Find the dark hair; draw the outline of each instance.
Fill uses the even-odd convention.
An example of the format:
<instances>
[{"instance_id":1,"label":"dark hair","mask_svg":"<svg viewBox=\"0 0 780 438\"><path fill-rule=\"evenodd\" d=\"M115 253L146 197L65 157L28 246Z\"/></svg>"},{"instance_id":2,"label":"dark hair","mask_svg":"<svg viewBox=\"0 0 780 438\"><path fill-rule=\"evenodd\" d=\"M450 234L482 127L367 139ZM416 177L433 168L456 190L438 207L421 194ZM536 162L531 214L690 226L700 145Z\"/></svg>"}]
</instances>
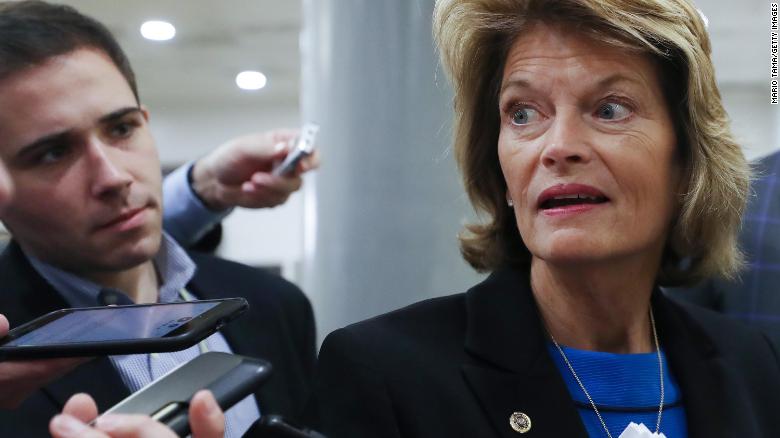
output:
<instances>
[{"instance_id":1,"label":"dark hair","mask_svg":"<svg viewBox=\"0 0 780 438\"><path fill-rule=\"evenodd\" d=\"M26 1L0 3L0 80L27 68L41 64L51 58L71 52L80 48L90 48L98 50L106 54L126 79L138 103L140 103L134 73L125 54L112 34L103 24L79 12L70 6L50 4L40 0L24 0Z\"/></svg>"}]
</instances>

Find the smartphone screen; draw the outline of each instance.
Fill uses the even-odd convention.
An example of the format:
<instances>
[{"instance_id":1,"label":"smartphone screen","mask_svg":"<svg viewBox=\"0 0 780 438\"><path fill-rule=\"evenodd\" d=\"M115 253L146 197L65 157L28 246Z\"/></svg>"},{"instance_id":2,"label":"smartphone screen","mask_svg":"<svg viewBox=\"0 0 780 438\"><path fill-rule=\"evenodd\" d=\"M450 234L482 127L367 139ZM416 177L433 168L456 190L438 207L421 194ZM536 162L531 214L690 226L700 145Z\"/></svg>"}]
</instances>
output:
<instances>
[{"instance_id":1,"label":"smartphone screen","mask_svg":"<svg viewBox=\"0 0 780 438\"><path fill-rule=\"evenodd\" d=\"M168 335L195 318L220 304L216 301L199 301L160 305L95 308L75 310L18 336L12 336L3 343L3 347L21 347L33 345L40 346L105 341L117 341L158 338Z\"/></svg>"}]
</instances>

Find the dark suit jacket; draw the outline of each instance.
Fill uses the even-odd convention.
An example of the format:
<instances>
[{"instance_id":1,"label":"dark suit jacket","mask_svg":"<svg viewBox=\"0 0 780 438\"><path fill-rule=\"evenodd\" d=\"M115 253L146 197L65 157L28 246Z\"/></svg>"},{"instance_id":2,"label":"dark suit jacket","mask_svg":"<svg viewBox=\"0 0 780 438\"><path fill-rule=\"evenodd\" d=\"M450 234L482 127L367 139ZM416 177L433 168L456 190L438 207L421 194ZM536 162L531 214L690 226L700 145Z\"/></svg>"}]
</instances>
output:
<instances>
[{"instance_id":1,"label":"dark suit jacket","mask_svg":"<svg viewBox=\"0 0 780 438\"><path fill-rule=\"evenodd\" d=\"M341 329L328 336L320 352L315 394L319 413L318 428L331 438L372 437L390 438L519 437L510 427L509 418L513 412L523 412L531 418L532 428L525 436L567 438L588 436L565 385L546 348L547 337L541 325L525 271L500 270L464 294L433 299ZM682 393L690 437L778 437L776 418L780 404L780 368L775 351L763 335L708 310L678 305L657 292L653 299L660 340Z\"/></svg>"},{"instance_id":2,"label":"dark suit jacket","mask_svg":"<svg viewBox=\"0 0 780 438\"><path fill-rule=\"evenodd\" d=\"M780 349L780 151L768 156L754 163L756 178L751 184L752 192L742 223L740 234L740 247L744 251L747 264L746 269L734 280L713 279L705 281L695 287L689 288L670 289L671 293L677 298L695 303L757 326L767 333L773 341L776 349Z\"/></svg>"},{"instance_id":3,"label":"dark suit jacket","mask_svg":"<svg viewBox=\"0 0 780 438\"><path fill-rule=\"evenodd\" d=\"M315 335L312 311L309 301L296 286L276 276L254 268L204 255L189 253L197 266L195 276L187 286L188 290L200 299L214 299L240 296L246 298L250 307L248 312L228 325L221 331L234 353L270 360L274 368L272 376L255 394L261 413L276 413L294 418L300 415L310 390L315 358ZM10 411L0 411L0 437L29 437L48 436L48 422L56 414L60 412L66 400L76 392L86 392L93 396L101 412L130 394L108 358L99 358L81 366L66 376L36 392L17 409ZM34 269L14 242L0 256L0 312L6 315L13 327L46 313L69 306Z\"/></svg>"}]
</instances>

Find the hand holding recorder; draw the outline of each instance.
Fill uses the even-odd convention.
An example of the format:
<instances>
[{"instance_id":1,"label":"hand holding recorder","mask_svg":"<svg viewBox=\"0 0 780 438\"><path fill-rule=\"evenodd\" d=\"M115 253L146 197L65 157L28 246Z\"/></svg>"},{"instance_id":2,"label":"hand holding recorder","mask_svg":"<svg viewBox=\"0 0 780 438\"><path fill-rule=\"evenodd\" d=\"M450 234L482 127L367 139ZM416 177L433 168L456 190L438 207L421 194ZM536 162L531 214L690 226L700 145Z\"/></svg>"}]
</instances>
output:
<instances>
[{"instance_id":1,"label":"hand holding recorder","mask_svg":"<svg viewBox=\"0 0 780 438\"><path fill-rule=\"evenodd\" d=\"M319 167L319 156L313 148L314 142L313 136L306 136L311 147L304 155L297 152L305 133L311 131L310 125L306 125L300 132L293 130L278 130L247 135L229 141L195 163L191 175L191 187L209 208L217 211L235 207L256 208L273 207L284 203L291 193L299 189L302 183L301 174ZM286 172L274 171L287 158L293 166L285 166ZM298 158L292 160L292 155Z\"/></svg>"}]
</instances>

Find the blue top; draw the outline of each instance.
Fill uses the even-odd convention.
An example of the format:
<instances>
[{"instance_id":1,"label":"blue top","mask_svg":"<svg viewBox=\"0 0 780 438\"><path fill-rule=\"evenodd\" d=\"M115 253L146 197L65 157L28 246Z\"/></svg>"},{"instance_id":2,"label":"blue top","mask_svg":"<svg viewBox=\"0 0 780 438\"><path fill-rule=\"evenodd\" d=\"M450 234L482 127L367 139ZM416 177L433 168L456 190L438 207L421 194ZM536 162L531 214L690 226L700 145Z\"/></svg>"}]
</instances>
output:
<instances>
[{"instance_id":1,"label":"blue top","mask_svg":"<svg viewBox=\"0 0 780 438\"><path fill-rule=\"evenodd\" d=\"M660 397L658 358L656 352L639 354L621 354L580 350L562 346L563 350L584 386L592 398L613 437L618 438L630 422L643 423L651 432L655 431ZM662 351L665 396L660 431L668 438L683 438L687 436L687 424L679 386L669 370L665 356ZM552 342L548 342L548 351L565 382L590 437L603 437L607 436L598 418L585 395L573 376L558 350Z\"/></svg>"}]
</instances>

